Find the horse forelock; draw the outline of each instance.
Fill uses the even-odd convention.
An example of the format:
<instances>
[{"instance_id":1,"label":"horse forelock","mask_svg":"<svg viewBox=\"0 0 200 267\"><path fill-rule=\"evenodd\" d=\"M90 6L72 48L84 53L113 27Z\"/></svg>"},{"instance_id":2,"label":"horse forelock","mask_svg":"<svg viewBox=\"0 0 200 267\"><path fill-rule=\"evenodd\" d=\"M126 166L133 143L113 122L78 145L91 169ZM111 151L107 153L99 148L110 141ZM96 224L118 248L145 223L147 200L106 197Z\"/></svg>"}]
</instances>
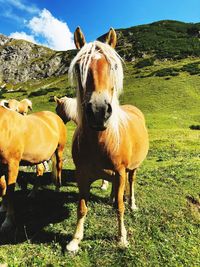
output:
<instances>
[{"instance_id":1,"label":"horse forelock","mask_svg":"<svg viewBox=\"0 0 200 267\"><path fill-rule=\"evenodd\" d=\"M122 64L123 60L112 47L107 44L97 41L95 41L84 45L72 61L70 65L69 72L69 76L72 84L74 82L76 74L75 68L77 63L79 64L79 73L82 86L85 90L86 87L87 77L90 64L93 58L95 59L99 59L102 55L104 55L110 66L110 77L113 81L115 91L116 91L117 95L119 95L123 89L123 71Z\"/></svg>"}]
</instances>

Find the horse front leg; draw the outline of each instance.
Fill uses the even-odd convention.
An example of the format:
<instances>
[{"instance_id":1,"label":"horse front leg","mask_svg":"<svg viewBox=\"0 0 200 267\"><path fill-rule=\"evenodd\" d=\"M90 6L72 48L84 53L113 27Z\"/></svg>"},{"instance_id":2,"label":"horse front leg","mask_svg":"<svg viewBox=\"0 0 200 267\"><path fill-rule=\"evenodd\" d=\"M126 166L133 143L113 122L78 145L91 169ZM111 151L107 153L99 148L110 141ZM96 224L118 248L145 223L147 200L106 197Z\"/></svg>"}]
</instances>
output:
<instances>
[{"instance_id":1,"label":"horse front leg","mask_svg":"<svg viewBox=\"0 0 200 267\"><path fill-rule=\"evenodd\" d=\"M129 191L130 193L129 198L129 202L131 209L131 210L136 211L138 210L138 207L136 206L134 193L134 187L136 179L136 169L129 171L128 175L129 185Z\"/></svg>"},{"instance_id":2,"label":"horse front leg","mask_svg":"<svg viewBox=\"0 0 200 267\"><path fill-rule=\"evenodd\" d=\"M1 226L0 230L1 232L5 232L12 228L13 227L15 222L14 214L13 201L14 203L13 197L14 199L14 192L16 181L18 175L19 167L19 161L13 160L11 160L8 164L8 177L6 193L4 200L6 204L6 217L4 221Z\"/></svg>"},{"instance_id":3,"label":"horse front leg","mask_svg":"<svg viewBox=\"0 0 200 267\"><path fill-rule=\"evenodd\" d=\"M56 157L56 190L59 191L62 183L61 179L62 171L63 160L62 159L64 150L64 146L59 146L56 151L55 153Z\"/></svg>"},{"instance_id":4,"label":"horse front leg","mask_svg":"<svg viewBox=\"0 0 200 267\"><path fill-rule=\"evenodd\" d=\"M0 208L0 213L2 213L6 212L7 208L6 199L5 197L6 191L7 186L6 185L5 175L4 175L0 177L0 196L2 196L2 202Z\"/></svg>"},{"instance_id":5,"label":"horse front leg","mask_svg":"<svg viewBox=\"0 0 200 267\"><path fill-rule=\"evenodd\" d=\"M77 210L77 220L76 229L72 239L67 246L67 250L73 252L74 252L78 251L79 247L79 244L83 238L84 232L84 223L87 213L88 209L87 207L87 203L89 196L90 184L89 180L82 176L83 177L77 177L78 186L79 190L79 200Z\"/></svg>"},{"instance_id":6,"label":"horse front leg","mask_svg":"<svg viewBox=\"0 0 200 267\"><path fill-rule=\"evenodd\" d=\"M115 182L116 182L115 196L115 200L117 205L118 225L118 229L119 245L124 248L128 246L127 236L127 232L124 223L124 213L125 209L124 200L123 201L125 187L126 179L126 173L125 169L122 169L116 176Z\"/></svg>"}]
</instances>

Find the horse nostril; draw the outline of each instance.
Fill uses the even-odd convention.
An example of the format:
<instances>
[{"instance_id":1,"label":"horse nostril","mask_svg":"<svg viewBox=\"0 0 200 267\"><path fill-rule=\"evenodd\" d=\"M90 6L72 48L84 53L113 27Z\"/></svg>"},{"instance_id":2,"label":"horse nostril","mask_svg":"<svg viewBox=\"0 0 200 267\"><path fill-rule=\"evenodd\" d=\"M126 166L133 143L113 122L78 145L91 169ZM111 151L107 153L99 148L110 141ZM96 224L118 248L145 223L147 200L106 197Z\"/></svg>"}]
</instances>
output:
<instances>
[{"instance_id":1,"label":"horse nostril","mask_svg":"<svg viewBox=\"0 0 200 267\"><path fill-rule=\"evenodd\" d=\"M86 107L86 111L87 115L91 115L93 113L92 104L93 103L88 103Z\"/></svg>"},{"instance_id":2,"label":"horse nostril","mask_svg":"<svg viewBox=\"0 0 200 267\"><path fill-rule=\"evenodd\" d=\"M110 115L111 115L112 111L112 108L110 104L108 102L107 107L107 114Z\"/></svg>"}]
</instances>

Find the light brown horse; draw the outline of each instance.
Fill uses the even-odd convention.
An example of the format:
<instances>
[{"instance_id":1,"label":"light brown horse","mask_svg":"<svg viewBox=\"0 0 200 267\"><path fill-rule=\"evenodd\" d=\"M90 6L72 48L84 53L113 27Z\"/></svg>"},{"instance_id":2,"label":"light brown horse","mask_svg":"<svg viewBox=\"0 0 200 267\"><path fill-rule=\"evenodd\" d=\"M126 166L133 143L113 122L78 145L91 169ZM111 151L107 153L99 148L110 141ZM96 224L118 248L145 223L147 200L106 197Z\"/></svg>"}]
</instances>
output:
<instances>
[{"instance_id":1,"label":"light brown horse","mask_svg":"<svg viewBox=\"0 0 200 267\"><path fill-rule=\"evenodd\" d=\"M23 115L27 115L28 111L31 110L32 110L32 104L31 100L27 99L22 99L24 100L19 101L15 99L9 99L7 100L1 100L0 102L0 106L3 106L9 109L17 112ZM38 177L43 176L44 172L46 167L48 167L48 163L46 161L42 163L37 165L36 166L36 173ZM34 198L38 190L39 186L39 184L38 179L36 179L33 188L29 195L29 197ZM24 190L26 187L25 185Z\"/></svg>"},{"instance_id":2,"label":"light brown horse","mask_svg":"<svg viewBox=\"0 0 200 267\"><path fill-rule=\"evenodd\" d=\"M19 165L33 165L38 164L50 159L51 157L55 155L56 161L56 175L55 179L59 187L61 183L62 157L64 148L66 141L66 128L63 122L58 115L48 111L37 112L30 115L25 116L0 106L0 185L0 196L3 196L2 207L2 212L6 207L6 217L0 229L3 231L11 227L14 223L13 197L15 185L17 178L19 169Z\"/></svg>"},{"instance_id":3,"label":"light brown horse","mask_svg":"<svg viewBox=\"0 0 200 267\"><path fill-rule=\"evenodd\" d=\"M27 115L28 111L28 110L32 110L32 104L31 100L27 99L24 99L20 101L19 104L18 108L18 112L23 115Z\"/></svg>"},{"instance_id":4,"label":"light brown horse","mask_svg":"<svg viewBox=\"0 0 200 267\"><path fill-rule=\"evenodd\" d=\"M54 95L54 99L57 105L56 108L56 112L62 119L65 124L71 120L77 125L78 121L77 110L77 100L76 98L66 97L59 98L55 96ZM108 181L104 180L102 180L101 189L103 190L107 190L108 188Z\"/></svg>"},{"instance_id":5,"label":"light brown horse","mask_svg":"<svg viewBox=\"0 0 200 267\"><path fill-rule=\"evenodd\" d=\"M27 99L22 99L24 100L19 101L15 99L9 99L7 100L2 100L0 103L1 106L5 106L6 107L23 115L27 115L29 109L32 110L32 104L31 100Z\"/></svg>"},{"instance_id":6,"label":"light brown horse","mask_svg":"<svg viewBox=\"0 0 200 267\"><path fill-rule=\"evenodd\" d=\"M107 37L107 44L96 41L91 43L85 44L85 38L79 27L75 30L75 44L80 50L70 65L69 74L72 78L76 77L78 82L77 97L78 126L75 133L73 142L72 153L73 158L76 168L76 174L79 190L79 200L77 212L77 223L75 232L72 240L67 246L67 250L72 251L78 250L79 244L83 237L84 227L84 223L88 208L87 208L90 186L93 181L100 178L106 179L113 182L114 186L115 200L117 208L119 231L119 242L122 247L127 247L127 235L124 223L124 212L125 208L123 200L126 182L128 177L130 188L130 203L132 210L136 209L134 194L134 183L136 171L147 155L149 145L148 136L143 113L135 107L130 105L119 106L118 97L123 88L123 71L121 59L114 49L116 42L116 32L111 28Z\"/></svg>"},{"instance_id":7,"label":"light brown horse","mask_svg":"<svg viewBox=\"0 0 200 267\"><path fill-rule=\"evenodd\" d=\"M76 124L77 124L78 120L77 115L77 102L76 98L66 97L59 98L55 96L54 95L54 99L57 105L56 106L56 113L58 114L65 124L71 120Z\"/></svg>"}]
</instances>

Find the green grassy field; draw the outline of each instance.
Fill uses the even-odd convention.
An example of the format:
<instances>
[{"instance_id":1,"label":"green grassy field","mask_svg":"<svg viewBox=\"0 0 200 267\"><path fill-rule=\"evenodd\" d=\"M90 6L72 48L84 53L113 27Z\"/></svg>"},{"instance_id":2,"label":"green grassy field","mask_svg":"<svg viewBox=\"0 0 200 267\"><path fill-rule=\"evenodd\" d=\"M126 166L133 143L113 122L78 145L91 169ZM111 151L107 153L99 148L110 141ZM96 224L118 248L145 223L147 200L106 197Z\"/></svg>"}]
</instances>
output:
<instances>
[{"instance_id":1,"label":"green grassy field","mask_svg":"<svg viewBox=\"0 0 200 267\"><path fill-rule=\"evenodd\" d=\"M200 241L200 131L190 130L190 125L200 125L200 76L181 71L178 76L166 76L162 77L150 76L157 70L174 67L179 69L192 61L187 59L182 61L170 62L155 62L154 66L151 66L137 70L132 64L125 65L124 93L121 97L121 103L128 103L136 105L144 112L150 136L150 148L148 156L138 172L136 188L136 199L139 211L133 214L126 205L125 221L130 245L126 250L121 250L117 244L117 221L116 212L109 203L110 186L108 191L104 192L100 190L100 180L92 184L89 211L85 225L85 236L82 242L80 251L75 255L68 254L65 248L73 233L76 222L76 208L78 193L73 177L74 166L70 154L72 136L75 127L73 123L67 124L68 138L65 154L63 177L63 186L60 193L55 192L54 187L48 183L49 175L44 176L45 189L40 190L35 200L28 199L26 194L17 188L15 205L17 213L17 228L15 232L0 240L0 263L6 263L10 266L126 266L200 266L200 253L199 249ZM35 96L30 97L33 102L34 110L55 110L54 102L49 102L54 94L59 96L73 93L65 77L59 77L20 85L25 92L4 93L1 97L12 98L23 98L29 96L32 92L36 92ZM28 177L34 174L22 174Z\"/></svg>"}]
</instances>

